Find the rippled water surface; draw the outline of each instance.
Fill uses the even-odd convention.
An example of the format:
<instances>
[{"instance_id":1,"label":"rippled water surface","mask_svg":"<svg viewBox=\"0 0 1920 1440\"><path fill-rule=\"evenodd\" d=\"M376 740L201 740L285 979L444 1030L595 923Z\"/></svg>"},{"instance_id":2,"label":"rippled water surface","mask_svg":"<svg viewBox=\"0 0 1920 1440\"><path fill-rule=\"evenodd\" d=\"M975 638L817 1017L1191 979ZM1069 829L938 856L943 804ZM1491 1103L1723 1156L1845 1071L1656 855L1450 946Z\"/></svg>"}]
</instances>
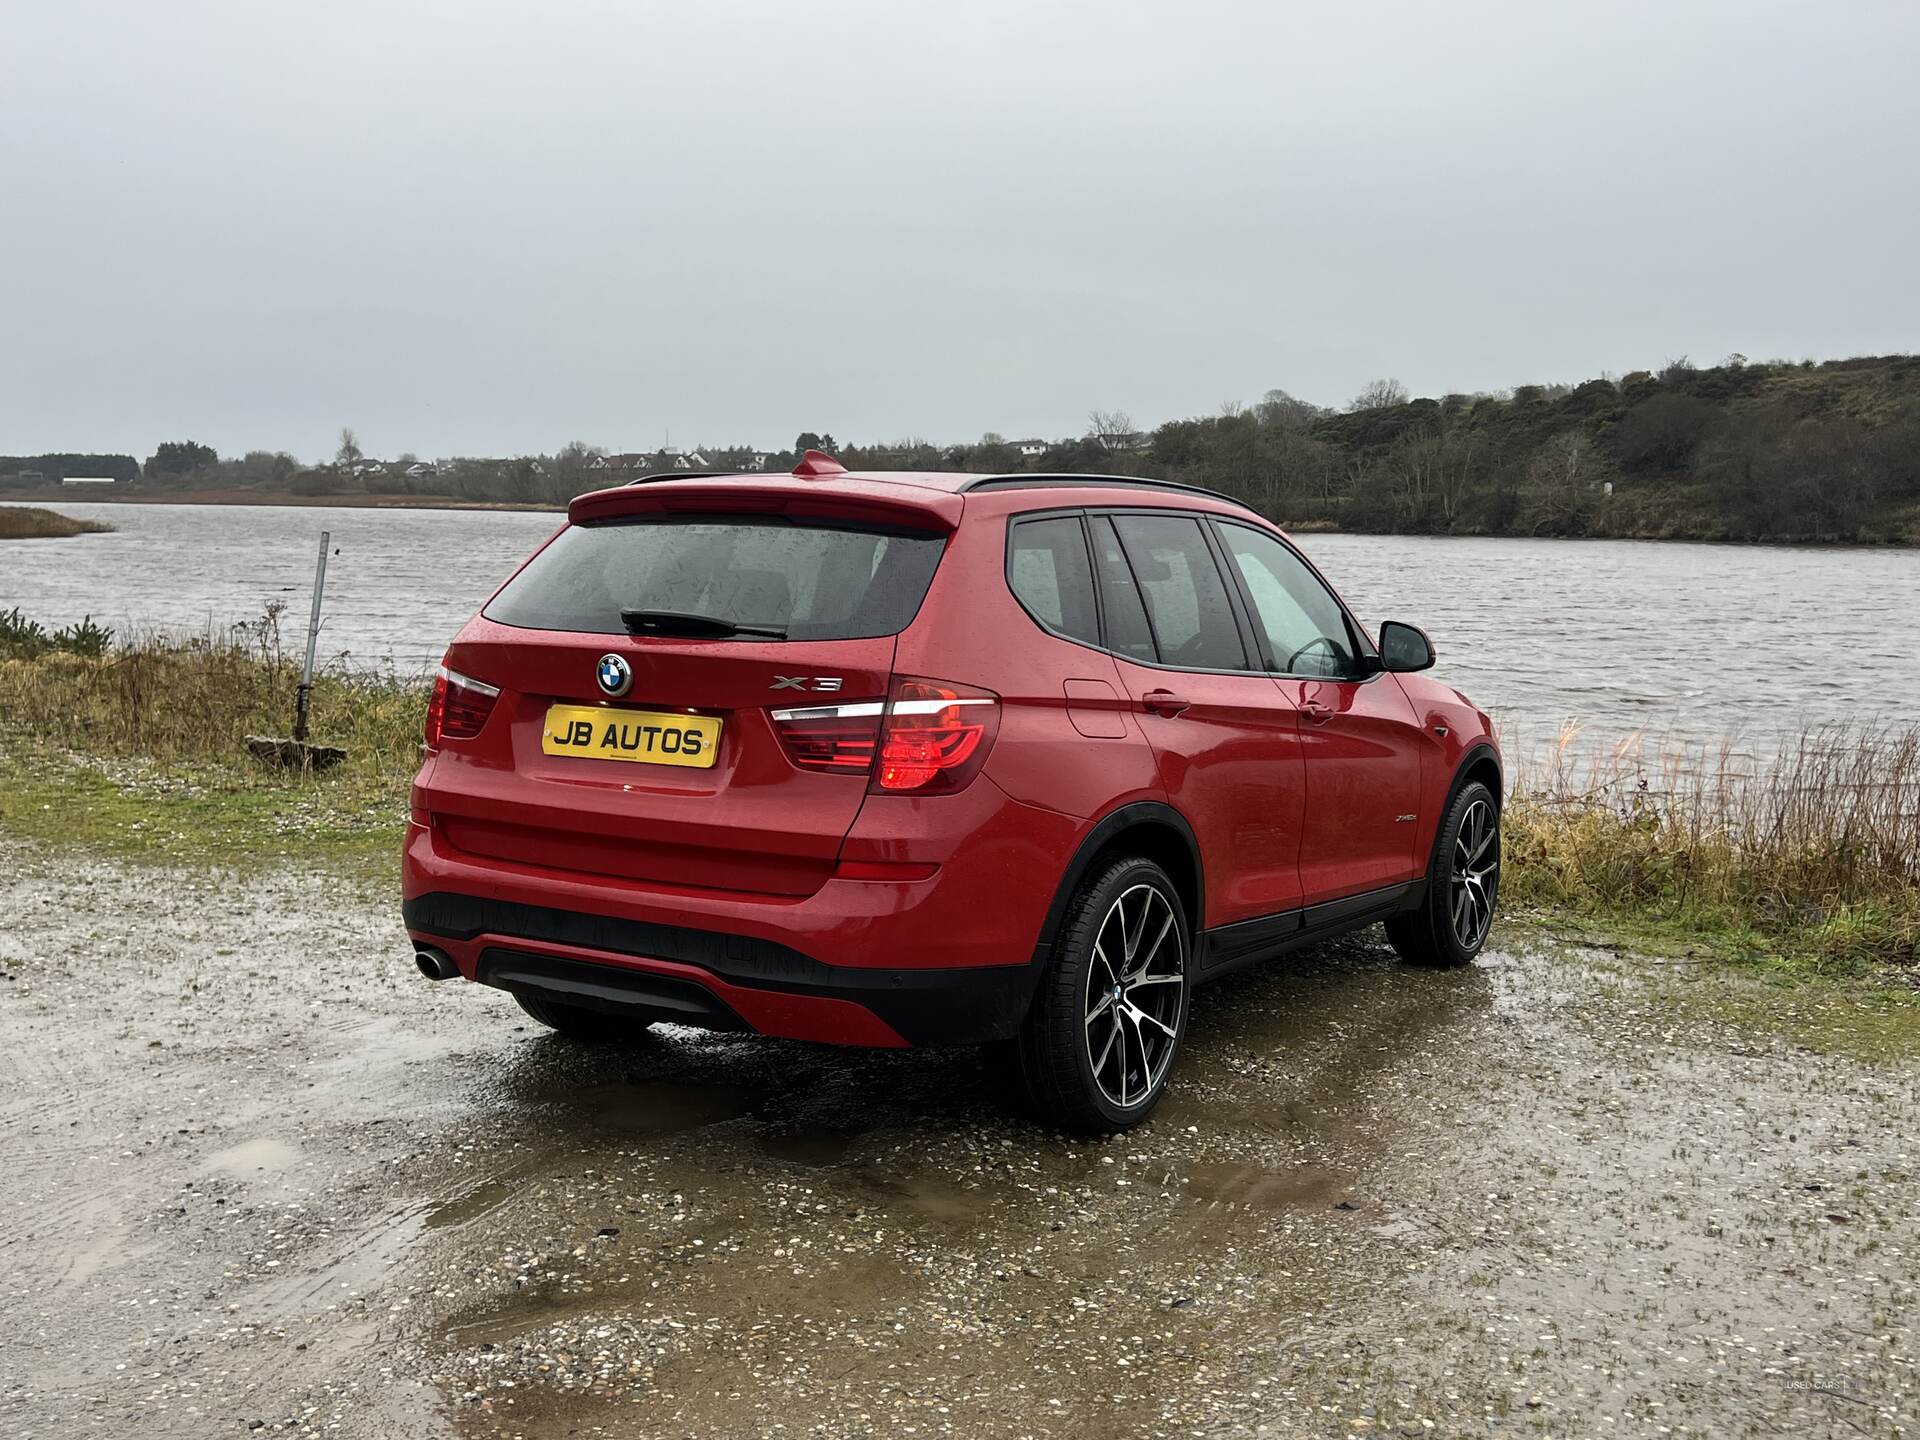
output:
<instances>
[{"instance_id":1,"label":"rippled water surface","mask_svg":"<svg viewBox=\"0 0 1920 1440\"><path fill-rule=\"evenodd\" d=\"M1422 624L1441 652L1437 673L1498 716L1509 737L1531 750L1576 719L1598 741L1643 731L1661 740L1745 738L1758 744L1780 731L1835 721L1907 721L1920 713L1920 553L1882 550L1757 548L1639 542L1307 535L1300 540L1370 627L1387 617ZM115 534L0 544L0 610L17 605L38 619L61 624L87 615L118 628L222 629L284 600L289 644L303 625L319 531L333 532L322 654L414 672L435 662L449 637L558 520L550 513L58 503L61 512L114 523Z\"/></svg>"}]
</instances>

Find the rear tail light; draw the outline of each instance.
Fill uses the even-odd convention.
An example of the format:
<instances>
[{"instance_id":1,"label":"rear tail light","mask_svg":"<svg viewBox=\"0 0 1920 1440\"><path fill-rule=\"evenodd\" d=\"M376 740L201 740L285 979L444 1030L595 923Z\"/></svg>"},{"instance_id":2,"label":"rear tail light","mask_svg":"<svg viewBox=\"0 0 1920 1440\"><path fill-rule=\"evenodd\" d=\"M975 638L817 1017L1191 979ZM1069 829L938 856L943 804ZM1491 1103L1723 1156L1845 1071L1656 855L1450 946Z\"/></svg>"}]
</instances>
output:
<instances>
[{"instance_id":1,"label":"rear tail light","mask_svg":"<svg viewBox=\"0 0 1920 1440\"><path fill-rule=\"evenodd\" d=\"M944 681L900 677L895 682L884 721L879 755L870 788L877 793L948 794L964 787L981 767L997 730L1000 700L992 692Z\"/></svg>"},{"instance_id":2,"label":"rear tail light","mask_svg":"<svg viewBox=\"0 0 1920 1440\"><path fill-rule=\"evenodd\" d=\"M884 701L868 701L777 710L772 712L773 723L791 761L801 768L814 771L864 775L870 770L876 750Z\"/></svg>"},{"instance_id":3,"label":"rear tail light","mask_svg":"<svg viewBox=\"0 0 1920 1440\"><path fill-rule=\"evenodd\" d=\"M442 665L437 674L425 724L425 742L430 747L438 747L444 739L472 739L480 733L499 696L499 689L453 671Z\"/></svg>"},{"instance_id":4,"label":"rear tail light","mask_svg":"<svg viewBox=\"0 0 1920 1440\"><path fill-rule=\"evenodd\" d=\"M775 710L771 713L775 728L793 764L812 771L870 776L870 788L877 793L938 794L961 790L979 770L998 727L999 699L992 692L943 681L897 678L890 698Z\"/></svg>"}]
</instances>

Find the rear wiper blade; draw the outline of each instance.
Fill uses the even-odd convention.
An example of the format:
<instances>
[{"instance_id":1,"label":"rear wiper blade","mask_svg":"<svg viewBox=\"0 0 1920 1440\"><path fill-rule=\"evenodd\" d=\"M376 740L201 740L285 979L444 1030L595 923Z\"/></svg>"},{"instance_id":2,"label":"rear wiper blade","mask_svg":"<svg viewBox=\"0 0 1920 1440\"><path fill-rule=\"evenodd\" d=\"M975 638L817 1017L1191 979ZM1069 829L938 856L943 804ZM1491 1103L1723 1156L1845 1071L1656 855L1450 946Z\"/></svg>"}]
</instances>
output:
<instances>
[{"instance_id":1,"label":"rear wiper blade","mask_svg":"<svg viewBox=\"0 0 1920 1440\"><path fill-rule=\"evenodd\" d=\"M627 629L633 636L649 635L691 638L723 638L736 636L787 639L787 631L781 628L741 625L718 617L659 610L624 609L619 613Z\"/></svg>"}]
</instances>

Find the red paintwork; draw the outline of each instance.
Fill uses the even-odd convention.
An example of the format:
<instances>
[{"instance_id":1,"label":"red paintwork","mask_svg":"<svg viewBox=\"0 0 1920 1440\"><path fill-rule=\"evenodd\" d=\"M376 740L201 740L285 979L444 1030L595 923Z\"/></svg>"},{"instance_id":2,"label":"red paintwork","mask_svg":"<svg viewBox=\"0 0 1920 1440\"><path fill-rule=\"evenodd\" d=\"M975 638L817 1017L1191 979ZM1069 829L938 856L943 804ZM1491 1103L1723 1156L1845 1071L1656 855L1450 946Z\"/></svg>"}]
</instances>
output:
<instances>
[{"instance_id":1,"label":"red paintwork","mask_svg":"<svg viewBox=\"0 0 1920 1440\"><path fill-rule=\"evenodd\" d=\"M769 939L830 965L884 970L1022 965L1031 959L1058 886L1079 845L1105 816L1138 800L1171 806L1189 825L1202 849L1204 926L1231 924L1420 877L1450 787L1470 748L1494 744L1489 719L1456 691L1426 675L1379 674L1357 683L1173 670L1118 657L1044 633L1011 595L1004 575L1008 517L1024 512L1111 506L1250 516L1232 501L1098 483L957 493L965 475L848 473L811 454L793 476L668 480L582 495L568 509L573 523L655 511L757 511L915 525L949 534L947 549L916 618L897 638L824 642L705 641L526 631L476 617L455 638L446 665L503 691L479 736L430 752L417 779L403 869L407 897L442 891ZM897 675L933 677L1000 696L999 726L980 772L958 793L921 796L870 793L866 775L806 771L789 761L767 714L774 706L882 697ZM711 770L546 758L539 725L550 702L601 703L594 662L609 650L629 657L636 681L619 705L721 715L725 723L720 762ZM850 1001L742 987L692 967L515 941L517 948L670 972L708 985L765 1033L867 1045L904 1043L879 1017ZM772 675L841 675L843 688L828 696L773 694ZM449 951L469 976L484 939L462 944L416 935ZM1160 706L1154 692L1171 692L1184 707Z\"/></svg>"},{"instance_id":2,"label":"red paintwork","mask_svg":"<svg viewBox=\"0 0 1920 1440\"><path fill-rule=\"evenodd\" d=\"M864 1006L838 998L795 994L730 983L695 966L549 942L538 947L546 954L686 980L704 985L724 1001L758 1033L783 1038L879 1048L906 1048L907 1041ZM484 934L465 941L439 939L434 943L454 960L466 980L475 978L481 952L490 945L503 944L525 950L526 943L511 936Z\"/></svg>"}]
</instances>

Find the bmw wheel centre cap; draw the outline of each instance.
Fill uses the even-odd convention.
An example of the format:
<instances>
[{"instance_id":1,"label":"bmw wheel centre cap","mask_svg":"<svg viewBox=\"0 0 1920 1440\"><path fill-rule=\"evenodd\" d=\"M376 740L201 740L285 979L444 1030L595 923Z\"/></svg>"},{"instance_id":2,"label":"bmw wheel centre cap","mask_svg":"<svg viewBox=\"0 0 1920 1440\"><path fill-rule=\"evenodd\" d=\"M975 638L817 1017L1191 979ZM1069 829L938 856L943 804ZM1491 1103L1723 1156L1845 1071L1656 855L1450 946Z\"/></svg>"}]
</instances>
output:
<instances>
[{"instance_id":1,"label":"bmw wheel centre cap","mask_svg":"<svg viewBox=\"0 0 1920 1440\"><path fill-rule=\"evenodd\" d=\"M602 656L598 661L596 673L599 686L609 697L619 697L626 694L632 684L632 672L629 663L619 655L610 653Z\"/></svg>"}]
</instances>

